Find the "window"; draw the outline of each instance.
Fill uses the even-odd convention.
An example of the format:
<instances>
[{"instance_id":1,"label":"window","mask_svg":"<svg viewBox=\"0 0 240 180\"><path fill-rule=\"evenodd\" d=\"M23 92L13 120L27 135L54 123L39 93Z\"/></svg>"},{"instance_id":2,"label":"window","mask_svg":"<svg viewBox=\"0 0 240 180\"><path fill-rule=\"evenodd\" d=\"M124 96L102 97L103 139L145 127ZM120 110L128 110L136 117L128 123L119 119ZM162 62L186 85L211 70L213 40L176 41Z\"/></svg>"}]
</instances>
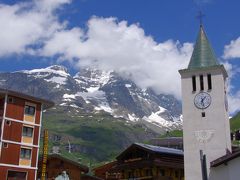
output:
<instances>
[{"instance_id":1,"label":"window","mask_svg":"<svg viewBox=\"0 0 240 180\"><path fill-rule=\"evenodd\" d=\"M5 148L8 148L8 143L3 143L3 147Z\"/></svg>"},{"instance_id":2,"label":"window","mask_svg":"<svg viewBox=\"0 0 240 180\"><path fill-rule=\"evenodd\" d=\"M151 169L146 169L145 173L146 171L146 176L152 176L152 172Z\"/></svg>"},{"instance_id":3,"label":"window","mask_svg":"<svg viewBox=\"0 0 240 180\"><path fill-rule=\"evenodd\" d=\"M179 176L179 172L177 171L175 171L175 178L178 178Z\"/></svg>"},{"instance_id":4,"label":"window","mask_svg":"<svg viewBox=\"0 0 240 180\"><path fill-rule=\"evenodd\" d=\"M211 90L212 88L211 74L209 74L207 75L208 85L208 90Z\"/></svg>"},{"instance_id":5,"label":"window","mask_svg":"<svg viewBox=\"0 0 240 180\"><path fill-rule=\"evenodd\" d=\"M31 159L31 149L21 148L21 152L20 157L22 159Z\"/></svg>"},{"instance_id":6,"label":"window","mask_svg":"<svg viewBox=\"0 0 240 180\"><path fill-rule=\"evenodd\" d=\"M11 121L7 120L5 121L8 126L12 125L11 124Z\"/></svg>"},{"instance_id":7,"label":"window","mask_svg":"<svg viewBox=\"0 0 240 180\"><path fill-rule=\"evenodd\" d=\"M14 103L14 98L12 97L8 97L8 103Z\"/></svg>"},{"instance_id":8,"label":"window","mask_svg":"<svg viewBox=\"0 0 240 180\"><path fill-rule=\"evenodd\" d=\"M23 126L22 136L31 137L33 136L33 128L29 127L27 127Z\"/></svg>"},{"instance_id":9,"label":"window","mask_svg":"<svg viewBox=\"0 0 240 180\"><path fill-rule=\"evenodd\" d=\"M160 169L159 172L159 173L161 176L165 176L165 170L164 169Z\"/></svg>"},{"instance_id":10,"label":"window","mask_svg":"<svg viewBox=\"0 0 240 180\"><path fill-rule=\"evenodd\" d=\"M195 91L196 91L196 76L192 76L192 90Z\"/></svg>"},{"instance_id":11,"label":"window","mask_svg":"<svg viewBox=\"0 0 240 180\"><path fill-rule=\"evenodd\" d=\"M20 180L26 180L27 174L26 172L14 171L8 171L7 180L11 180L15 179Z\"/></svg>"},{"instance_id":12,"label":"window","mask_svg":"<svg viewBox=\"0 0 240 180\"><path fill-rule=\"evenodd\" d=\"M203 75L200 75L200 90L203 91L204 89L204 84Z\"/></svg>"},{"instance_id":13,"label":"window","mask_svg":"<svg viewBox=\"0 0 240 180\"><path fill-rule=\"evenodd\" d=\"M202 117L205 117L206 116L205 112L202 112Z\"/></svg>"},{"instance_id":14,"label":"window","mask_svg":"<svg viewBox=\"0 0 240 180\"><path fill-rule=\"evenodd\" d=\"M25 114L34 116L35 114L35 107L33 106L25 105Z\"/></svg>"}]
</instances>

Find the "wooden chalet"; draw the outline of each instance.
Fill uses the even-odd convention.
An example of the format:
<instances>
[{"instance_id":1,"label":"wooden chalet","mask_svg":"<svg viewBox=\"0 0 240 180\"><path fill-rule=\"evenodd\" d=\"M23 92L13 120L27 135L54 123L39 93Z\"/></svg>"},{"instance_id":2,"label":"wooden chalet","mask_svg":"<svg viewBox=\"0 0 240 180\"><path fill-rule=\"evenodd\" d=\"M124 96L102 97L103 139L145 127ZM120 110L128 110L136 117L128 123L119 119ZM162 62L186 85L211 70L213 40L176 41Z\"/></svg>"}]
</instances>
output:
<instances>
[{"instance_id":1,"label":"wooden chalet","mask_svg":"<svg viewBox=\"0 0 240 180\"><path fill-rule=\"evenodd\" d=\"M111 170L115 165L116 167L117 161L112 161L114 162L110 162L103 165L95 168L93 169L95 176L99 177L99 178L111 180L115 180L119 179L121 174L117 172L112 172Z\"/></svg>"},{"instance_id":2,"label":"wooden chalet","mask_svg":"<svg viewBox=\"0 0 240 180\"><path fill-rule=\"evenodd\" d=\"M69 177L69 179L77 180L81 180L85 178L81 178L83 174L88 173L89 169L88 167L83 165L78 162L68 159L58 154L50 154L52 155L48 155L46 172L46 176L48 180L50 180L54 179L60 174L64 171L66 171L66 172ZM38 178L42 177L41 176L41 172L42 166L41 159L38 164Z\"/></svg>"},{"instance_id":3,"label":"wooden chalet","mask_svg":"<svg viewBox=\"0 0 240 180\"><path fill-rule=\"evenodd\" d=\"M138 143L133 144L124 151L116 158L117 160L114 166L107 170L106 168L110 166L104 165L103 164L103 168L99 167L98 166L97 171L105 169L106 174L104 179L112 180L113 176L108 176L116 174L115 179L124 180L132 179L137 180L184 180L184 170L183 151L181 150L170 148L156 146ZM95 175L98 176L97 172Z\"/></svg>"}]
</instances>

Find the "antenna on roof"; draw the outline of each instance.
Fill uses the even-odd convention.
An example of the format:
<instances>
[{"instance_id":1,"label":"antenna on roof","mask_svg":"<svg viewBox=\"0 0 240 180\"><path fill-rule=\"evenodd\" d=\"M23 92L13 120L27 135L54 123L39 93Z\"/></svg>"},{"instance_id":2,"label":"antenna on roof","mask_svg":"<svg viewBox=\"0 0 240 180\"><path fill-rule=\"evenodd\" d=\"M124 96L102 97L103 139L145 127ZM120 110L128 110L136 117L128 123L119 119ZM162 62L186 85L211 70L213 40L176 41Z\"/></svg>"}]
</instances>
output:
<instances>
[{"instance_id":1,"label":"antenna on roof","mask_svg":"<svg viewBox=\"0 0 240 180\"><path fill-rule=\"evenodd\" d=\"M203 23L202 20L204 16L205 18L205 14L203 14L201 10L200 10L197 16L196 17L198 20L199 18L200 25L201 27Z\"/></svg>"}]
</instances>

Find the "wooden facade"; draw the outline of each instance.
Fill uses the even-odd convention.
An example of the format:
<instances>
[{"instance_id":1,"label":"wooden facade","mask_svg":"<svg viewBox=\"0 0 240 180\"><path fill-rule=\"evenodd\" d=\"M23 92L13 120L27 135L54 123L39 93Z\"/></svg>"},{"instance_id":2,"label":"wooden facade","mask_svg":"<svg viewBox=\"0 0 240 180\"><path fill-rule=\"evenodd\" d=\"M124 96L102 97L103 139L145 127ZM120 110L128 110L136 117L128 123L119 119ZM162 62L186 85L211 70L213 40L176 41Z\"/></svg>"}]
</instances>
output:
<instances>
[{"instance_id":1,"label":"wooden facade","mask_svg":"<svg viewBox=\"0 0 240 180\"><path fill-rule=\"evenodd\" d=\"M118 177L118 173L116 172L112 172L111 170L115 165L116 167L117 161L112 161L114 162L107 163L101 166L97 167L93 169L95 176L96 176L102 179L115 180L119 179Z\"/></svg>"},{"instance_id":2,"label":"wooden facade","mask_svg":"<svg viewBox=\"0 0 240 180\"><path fill-rule=\"evenodd\" d=\"M41 117L42 109L51 107L54 103L47 101L16 92L3 89L0 89L0 153L0 179L3 180L7 179L32 180L36 179L36 174L38 158L39 141L41 124Z\"/></svg>"},{"instance_id":3,"label":"wooden facade","mask_svg":"<svg viewBox=\"0 0 240 180\"><path fill-rule=\"evenodd\" d=\"M50 180L54 179L60 174L65 170L71 180L82 180L81 176L89 171L88 167L85 166L80 164L80 163L70 160L60 155L56 154L51 154L53 155L48 155L46 172L46 176L48 180ZM39 168L37 175L38 173L37 177L40 178L41 176L41 169L42 166L41 159L38 164L38 170Z\"/></svg>"},{"instance_id":4,"label":"wooden facade","mask_svg":"<svg viewBox=\"0 0 240 180\"><path fill-rule=\"evenodd\" d=\"M117 160L116 164L111 167L105 165L102 167L98 167L96 172L95 170L95 175L100 177L98 173L104 170L106 172L104 179L111 180L115 179L120 180L126 180L130 179L139 180L145 179L152 180L184 180L183 159L183 151L175 149L162 147L143 144L135 143L128 148L124 151L116 158ZM106 169L107 166L110 169Z\"/></svg>"}]
</instances>

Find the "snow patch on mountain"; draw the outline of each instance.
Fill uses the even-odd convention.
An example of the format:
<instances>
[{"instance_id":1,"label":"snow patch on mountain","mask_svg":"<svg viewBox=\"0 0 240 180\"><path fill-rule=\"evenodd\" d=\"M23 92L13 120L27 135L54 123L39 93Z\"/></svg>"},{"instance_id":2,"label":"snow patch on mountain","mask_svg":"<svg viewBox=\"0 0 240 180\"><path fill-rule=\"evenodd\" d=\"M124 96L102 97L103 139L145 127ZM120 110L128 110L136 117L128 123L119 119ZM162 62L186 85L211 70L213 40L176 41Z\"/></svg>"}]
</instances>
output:
<instances>
[{"instance_id":1,"label":"snow patch on mountain","mask_svg":"<svg viewBox=\"0 0 240 180\"><path fill-rule=\"evenodd\" d=\"M95 107L95 110L99 111L102 110L111 114L113 113L113 110L112 110L107 102L104 102Z\"/></svg>"},{"instance_id":2,"label":"snow patch on mountain","mask_svg":"<svg viewBox=\"0 0 240 180\"><path fill-rule=\"evenodd\" d=\"M146 116L143 118L144 120L154 124L161 127L163 126L166 127L171 127L176 124L176 122L167 120L161 117L161 114L165 112L166 110L166 109L159 106L160 110L156 112L152 112L152 114L150 116L146 117Z\"/></svg>"},{"instance_id":3,"label":"snow patch on mountain","mask_svg":"<svg viewBox=\"0 0 240 180\"><path fill-rule=\"evenodd\" d=\"M109 79L110 81L111 73L113 71L102 71L95 69L84 69L82 70L81 70L73 77L76 81L79 84L87 87L89 85L91 85L91 87L97 87L99 88L103 86L108 83Z\"/></svg>"},{"instance_id":4,"label":"snow patch on mountain","mask_svg":"<svg viewBox=\"0 0 240 180\"><path fill-rule=\"evenodd\" d=\"M62 85L66 84L66 80L68 80L64 77L53 77L49 79L44 79L45 81L55 83Z\"/></svg>"},{"instance_id":5,"label":"snow patch on mountain","mask_svg":"<svg viewBox=\"0 0 240 180\"><path fill-rule=\"evenodd\" d=\"M106 101L106 99L105 92L102 91L95 87L92 87L87 89L89 91L85 92L79 92L75 95L83 97L86 102L86 100L90 100L94 99Z\"/></svg>"},{"instance_id":6,"label":"snow patch on mountain","mask_svg":"<svg viewBox=\"0 0 240 180\"><path fill-rule=\"evenodd\" d=\"M125 87L129 88L133 86L130 84L125 84Z\"/></svg>"},{"instance_id":7,"label":"snow patch on mountain","mask_svg":"<svg viewBox=\"0 0 240 180\"><path fill-rule=\"evenodd\" d=\"M102 110L111 114L113 113L113 111L111 107L110 107L106 97L106 95L104 91L99 90L99 87L90 87L86 89L88 91L86 92L79 92L74 96L80 96L84 99L86 103L90 103L91 102L96 105L95 106L94 109L98 111Z\"/></svg>"},{"instance_id":8,"label":"snow patch on mountain","mask_svg":"<svg viewBox=\"0 0 240 180\"><path fill-rule=\"evenodd\" d=\"M131 121L135 122L139 120L140 119L136 117L135 114L128 114L128 119Z\"/></svg>"},{"instance_id":9,"label":"snow patch on mountain","mask_svg":"<svg viewBox=\"0 0 240 180\"><path fill-rule=\"evenodd\" d=\"M70 102L76 99L76 95L72 94L64 94L63 97L63 101L65 101L66 103L66 101Z\"/></svg>"},{"instance_id":10,"label":"snow patch on mountain","mask_svg":"<svg viewBox=\"0 0 240 180\"><path fill-rule=\"evenodd\" d=\"M67 74L67 70L66 68L62 66L54 65L55 66L51 66L46 68L37 69L29 70L17 71L19 72L26 73L24 74L34 75L36 77L40 78L48 76L49 74L53 74L58 75L63 77L67 77L71 75L68 72Z\"/></svg>"}]
</instances>

